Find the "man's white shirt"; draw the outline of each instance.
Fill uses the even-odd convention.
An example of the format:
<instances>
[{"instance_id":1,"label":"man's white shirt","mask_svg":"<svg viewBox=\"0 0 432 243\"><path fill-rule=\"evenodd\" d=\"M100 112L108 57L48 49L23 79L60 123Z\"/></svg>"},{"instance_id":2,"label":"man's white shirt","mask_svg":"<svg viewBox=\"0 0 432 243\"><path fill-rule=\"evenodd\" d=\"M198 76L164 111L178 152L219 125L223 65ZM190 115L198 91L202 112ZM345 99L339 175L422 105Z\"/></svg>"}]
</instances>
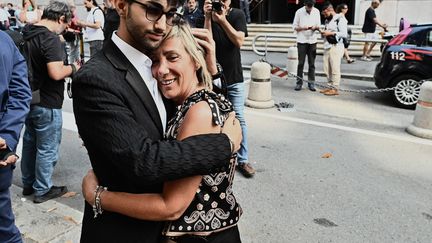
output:
<instances>
[{"instance_id":1,"label":"man's white shirt","mask_svg":"<svg viewBox=\"0 0 432 243\"><path fill-rule=\"evenodd\" d=\"M163 133L165 133L166 128L167 116L161 93L160 92L157 85L157 80L153 76L151 70L152 62L150 58L138 50L131 46L127 43L117 36L115 31L112 36L112 40L114 43L126 57L139 73L152 96L153 99L159 112L163 128Z\"/></svg>"},{"instance_id":2,"label":"man's white shirt","mask_svg":"<svg viewBox=\"0 0 432 243\"><path fill-rule=\"evenodd\" d=\"M293 28L302 27L316 26L320 26L321 24L320 17L320 13L318 9L314 7L312 9L310 14L306 12L306 7L302 7L296 11L293 23ZM304 31L298 31L297 34L297 43L305 43L312 44L317 43L317 37L319 33L318 31L306 30L302 30Z\"/></svg>"},{"instance_id":3,"label":"man's white shirt","mask_svg":"<svg viewBox=\"0 0 432 243\"><path fill-rule=\"evenodd\" d=\"M92 28L88 27L85 28L85 41L104 40L104 35L103 30L105 18L103 13L101 9L97 7L93 7L89 12L86 19L86 22L91 23L99 22L101 23L101 27L97 29Z\"/></svg>"}]
</instances>

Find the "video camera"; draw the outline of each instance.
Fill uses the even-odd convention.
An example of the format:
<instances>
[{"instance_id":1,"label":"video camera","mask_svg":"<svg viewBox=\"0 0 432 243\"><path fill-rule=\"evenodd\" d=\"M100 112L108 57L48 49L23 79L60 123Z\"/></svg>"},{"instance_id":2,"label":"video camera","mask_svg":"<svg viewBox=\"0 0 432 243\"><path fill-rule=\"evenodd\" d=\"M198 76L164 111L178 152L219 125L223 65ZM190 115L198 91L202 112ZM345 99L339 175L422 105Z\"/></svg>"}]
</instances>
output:
<instances>
[{"instance_id":1,"label":"video camera","mask_svg":"<svg viewBox=\"0 0 432 243\"><path fill-rule=\"evenodd\" d=\"M223 11L222 10L222 2L221 4L220 0L213 0L212 3L212 11L219 12Z\"/></svg>"}]
</instances>

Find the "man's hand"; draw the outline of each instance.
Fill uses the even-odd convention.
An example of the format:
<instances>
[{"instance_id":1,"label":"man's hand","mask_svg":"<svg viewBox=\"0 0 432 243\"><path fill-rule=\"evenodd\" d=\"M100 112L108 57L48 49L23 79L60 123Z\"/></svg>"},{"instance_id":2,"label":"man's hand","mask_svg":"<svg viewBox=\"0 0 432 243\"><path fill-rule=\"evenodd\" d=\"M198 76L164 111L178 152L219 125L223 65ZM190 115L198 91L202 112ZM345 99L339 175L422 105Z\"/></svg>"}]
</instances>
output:
<instances>
[{"instance_id":1,"label":"man's hand","mask_svg":"<svg viewBox=\"0 0 432 243\"><path fill-rule=\"evenodd\" d=\"M0 136L0 150L5 149L7 148L6 141L2 138Z\"/></svg>"},{"instance_id":2,"label":"man's hand","mask_svg":"<svg viewBox=\"0 0 432 243\"><path fill-rule=\"evenodd\" d=\"M238 151L240 149L240 145L242 140L242 133L239 120L235 117L235 112L231 112L224 125L222 129L222 132L226 134L231 140L232 141L234 146L233 151L234 152Z\"/></svg>"},{"instance_id":3,"label":"man's hand","mask_svg":"<svg viewBox=\"0 0 432 243\"><path fill-rule=\"evenodd\" d=\"M321 33L323 37L335 35L335 32L329 31L322 31Z\"/></svg>"},{"instance_id":4,"label":"man's hand","mask_svg":"<svg viewBox=\"0 0 432 243\"><path fill-rule=\"evenodd\" d=\"M213 75L217 73L218 71L216 65L215 43L212 37L210 32L206 29L198 28L193 28L192 30L192 34L193 34L197 42L205 51L204 55L209 72Z\"/></svg>"},{"instance_id":5,"label":"man's hand","mask_svg":"<svg viewBox=\"0 0 432 243\"><path fill-rule=\"evenodd\" d=\"M83 179L82 184L82 192L85 199L89 204L94 205L95 194L95 190L98 185L98 180L93 170L91 168L87 173Z\"/></svg>"},{"instance_id":6,"label":"man's hand","mask_svg":"<svg viewBox=\"0 0 432 243\"><path fill-rule=\"evenodd\" d=\"M203 11L205 15L205 17L211 17L212 15L212 0L207 0L204 2Z\"/></svg>"},{"instance_id":7,"label":"man's hand","mask_svg":"<svg viewBox=\"0 0 432 243\"><path fill-rule=\"evenodd\" d=\"M213 21L219 24L221 24L225 21L227 21L226 17L228 9L230 8L226 8L224 4L222 7L222 11L220 12L212 11L212 17Z\"/></svg>"},{"instance_id":8,"label":"man's hand","mask_svg":"<svg viewBox=\"0 0 432 243\"><path fill-rule=\"evenodd\" d=\"M0 168L3 167L5 167L9 165L15 164L17 162L18 158L16 155L13 154L9 156L8 157L6 160L0 160Z\"/></svg>"}]
</instances>

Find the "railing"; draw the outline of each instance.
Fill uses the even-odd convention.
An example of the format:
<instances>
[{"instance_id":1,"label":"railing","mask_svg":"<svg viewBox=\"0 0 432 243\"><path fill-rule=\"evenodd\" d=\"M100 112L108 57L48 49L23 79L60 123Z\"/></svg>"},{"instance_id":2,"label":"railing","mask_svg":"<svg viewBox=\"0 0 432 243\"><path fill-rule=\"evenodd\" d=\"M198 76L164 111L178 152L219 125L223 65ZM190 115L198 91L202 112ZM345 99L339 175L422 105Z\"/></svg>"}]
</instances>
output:
<instances>
[{"instance_id":1,"label":"railing","mask_svg":"<svg viewBox=\"0 0 432 243\"><path fill-rule=\"evenodd\" d=\"M254 53L255 53L260 56L267 56L267 42L269 38L286 39L290 39L295 40L297 36L296 35L288 34L279 34L273 33L275 34L260 34L255 36L252 42L252 46ZM379 39L375 39L355 38L351 38L351 42L368 42L383 43L387 43L388 41L389 40ZM256 44L257 40L262 38L266 39L265 40L264 52L259 51L256 46ZM318 39L318 42L323 42L323 39Z\"/></svg>"}]
</instances>

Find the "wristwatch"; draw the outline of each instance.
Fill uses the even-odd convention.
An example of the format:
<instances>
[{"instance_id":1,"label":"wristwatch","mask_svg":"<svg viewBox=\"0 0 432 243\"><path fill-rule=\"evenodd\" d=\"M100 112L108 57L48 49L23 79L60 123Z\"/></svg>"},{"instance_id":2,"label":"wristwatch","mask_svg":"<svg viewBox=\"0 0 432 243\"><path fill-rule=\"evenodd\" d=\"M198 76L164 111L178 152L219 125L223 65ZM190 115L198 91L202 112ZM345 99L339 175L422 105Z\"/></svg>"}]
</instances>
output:
<instances>
[{"instance_id":1,"label":"wristwatch","mask_svg":"<svg viewBox=\"0 0 432 243\"><path fill-rule=\"evenodd\" d=\"M223 74L223 70L222 66L218 63L216 63L217 71L217 73L213 75L212 74L212 79L215 80L219 78L222 78Z\"/></svg>"}]
</instances>

